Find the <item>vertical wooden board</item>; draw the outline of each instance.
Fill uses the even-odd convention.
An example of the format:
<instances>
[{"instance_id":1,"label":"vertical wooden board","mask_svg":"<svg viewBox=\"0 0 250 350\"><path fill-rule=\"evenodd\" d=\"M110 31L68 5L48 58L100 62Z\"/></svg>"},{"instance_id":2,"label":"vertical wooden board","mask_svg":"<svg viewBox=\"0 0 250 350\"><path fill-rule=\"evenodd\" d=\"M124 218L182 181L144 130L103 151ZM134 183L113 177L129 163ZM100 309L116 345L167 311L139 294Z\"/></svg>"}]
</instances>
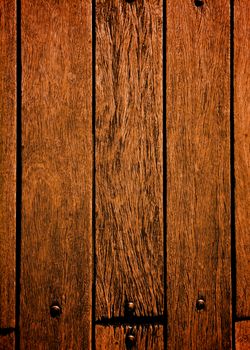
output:
<instances>
[{"instance_id":1,"label":"vertical wooden board","mask_svg":"<svg viewBox=\"0 0 250 350\"><path fill-rule=\"evenodd\" d=\"M164 345L163 326L153 325L148 325L133 327L131 331L129 326L102 326L98 325L96 328L96 350L127 350L126 341L126 336L129 334L133 334L135 338L135 344L131 349L144 350L164 350Z\"/></svg>"},{"instance_id":2,"label":"vertical wooden board","mask_svg":"<svg viewBox=\"0 0 250 350\"><path fill-rule=\"evenodd\" d=\"M12 332L9 334L0 334L0 350L14 350L15 348L15 334L16 333Z\"/></svg>"},{"instance_id":3,"label":"vertical wooden board","mask_svg":"<svg viewBox=\"0 0 250 350\"><path fill-rule=\"evenodd\" d=\"M240 321L235 323L235 330L236 346L236 350L249 350L250 348L250 321L248 320L246 321Z\"/></svg>"},{"instance_id":4,"label":"vertical wooden board","mask_svg":"<svg viewBox=\"0 0 250 350\"><path fill-rule=\"evenodd\" d=\"M0 44L1 48L0 53L0 118L0 253L0 328L15 327L15 260L16 212L16 8L14 0L4 0L0 2Z\"/></svg>"},{"instance_id":5,"label":"vertical wooden board","mask_svg":"<svg viewBox=\"0 0 250 350\"><path fill-rule=\"evenodd\" d=\"M135 315L163 315L163 261L162 176L162 0L139 0L132 3L119 0L96 0L96 7L96 252L97 260L96 319L124 316L124 304L126 300L133 301L136 307Z\"/></svg>"},{"instance_id":6,"label":"vertical wooden board","mask_svg":"<svg viewBox=\"0 0 250 350\"><path fill-rule=\"evenodd\" d=\"M235 188L236 241L237 280L236 285L237 288L236 311L238 317L249 317L250 315L250 239L249 230L250 222L249 218L250 208L250 144L249 140L250 128L250 70L249 66L250 56L250 3L246 0L236 0L234 6L235 15L234 38L234 46L235 50L234 59L234 66L235 72L234 76L235 92L235 98L234 102L235 108Z\"/></svg>"},{"instance_id":7,"label":"vertical wooden board","mask_svg":"<svg viewBox=\"0 0 250 350\"><path fill-rule=\"evenodd\" d=\"M22 85L22 156L23 164L22 217L21 315L21 349L89 349L91 342L92 249L91 223L92 219L92 102L92 10L91 1L70 0L58 1L38 1L22 0L22 64L23 68ZM50 307L55 301L63 308L60 318L51 318Z\"/></svg>"},{"instance_id":8,"label":"vertical wooden board","mask_svg":"<svg viewBox=\"0 0 250 350\"><path fill-rule=\"evenodd\" d=\"M228 0L204 1L204 5L197 7L194 1L184 0L180 2L167 1L167 278L168 348L177 350L200 349L231 349L231 308L230 253L230 66L229 61L230 43L230 9ZM196 303L199 297L205 299L205 310L196 311Z\"/></svg>"}]
</instances>

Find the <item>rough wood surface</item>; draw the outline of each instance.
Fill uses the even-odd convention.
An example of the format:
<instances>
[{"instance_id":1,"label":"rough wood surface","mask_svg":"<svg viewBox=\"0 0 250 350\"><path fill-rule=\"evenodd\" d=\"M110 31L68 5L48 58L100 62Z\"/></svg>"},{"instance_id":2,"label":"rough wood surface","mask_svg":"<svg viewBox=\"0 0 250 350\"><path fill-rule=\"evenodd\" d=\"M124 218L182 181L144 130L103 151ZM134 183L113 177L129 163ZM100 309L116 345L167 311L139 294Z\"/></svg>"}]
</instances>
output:
<instances>
[{"instance_id":1,"label":"rough wood surface","mask_svg":"<svg viewBox=\"0 0 250 350\"><path fill-rule=\"evenodd\" d=\"M14 332L6 335L0 334L0 350L14 350L15 348L15 336Z\"/></svg>"},{"instance_id":2,"label":"rough wood surface","mask_svg":"<svg viewBox=\"0 0 250 350\"><path fill-rule=\"evenodd\" d=\"M163 326L152 326L147 325L143 326L132 327L131 331L128 326L120 327L122 326L101 326L97 325L96 328L96 350L126 350L126 335L132 333L135 337L135 345L130 349L145 350L164 350Z\"/></svg>"},{"instance_id":3,"label":"rough wood surface","mask_svg":"<svg viewBox=\"0 0 250 350\"><path fill-rule=\"evenodd\" d=\"M250 317L250 237L249 232L250 222L249 218L250 210L250 143L249 139L250 131L250 69L249 65L250 59L250 3L246 0L236 0L234 5L235 9L235 18L234 41L235 52L234 56L235 78L234 84L235 84L235 178L236 237L237 279L236 283L237 289L236 312L238 317Z\"/></svg>"},{"instance_id":4,"label":"rough wood surface","mask_svg":"<svg viewBox=\"0 0 250 350\"><path fill-rule=\"evenodd\" d=\"M168 348L177 350L200 349L205 350L218 349L230 349L231 326L230 249L230 88L229 42L230 22L229 0L211 1L207 0L201 7L196 7L193 1L167 1L167 274ZM200 297L205 298L205 310L196 312L196 300Z\"/></svg>"},{"instance_id":5,"label":"rough wood surface","mask_svg":"<svg viewBox=\"0 0 250 350\"><path fill-rule=\"evenodd\" d=\"M162 179L162 0L140 0L130 3L118 0L96 0L96 7L96 249L97 263L96 318L119 316L124 315L124 304L126 300L133 301L136 307L135 315L161 315L163 311L163 258Z\"/></svg>"},{"instance_id":6,"label":"rough wood surface","mask_svg":"<svg viewBox=\"0 0 250 350\"><path fill-rule=\"evenodd\" d=\"M0 112L0 328L15 327L15 264L16 208L16 18L16 9L14 0L4 0L0 2L0 48Z\"/></svg>"},{"instance_id":7,"label":"rough wood surface","mask_svg":"<svg viewBox=\"0 0 250 350\"><path fill-rule=\"evenodd\" d=\"M89 349L91 342L92 246L91 218L92 208L92 89L91 75L92 55L91 1L72 0L56 1L22 0L22 65L23 69L22 102L22 156L23 166L22 217L21 302L21 349ZM50 313L50 305L57 301L63 309L60 318L51 318Z\"/></svg>"},{"instance_id":8,"label":"rough wood surface","mask_svg":"<svg viewBox=\"0 0 250 350\"><path fill-rule=\"evenodd\" d=\"M250 348L250 321L248 320L246 321L240 321L235 323L235 328L236 346L236 350L249 350Z\"/></svg>"}]
</instances>

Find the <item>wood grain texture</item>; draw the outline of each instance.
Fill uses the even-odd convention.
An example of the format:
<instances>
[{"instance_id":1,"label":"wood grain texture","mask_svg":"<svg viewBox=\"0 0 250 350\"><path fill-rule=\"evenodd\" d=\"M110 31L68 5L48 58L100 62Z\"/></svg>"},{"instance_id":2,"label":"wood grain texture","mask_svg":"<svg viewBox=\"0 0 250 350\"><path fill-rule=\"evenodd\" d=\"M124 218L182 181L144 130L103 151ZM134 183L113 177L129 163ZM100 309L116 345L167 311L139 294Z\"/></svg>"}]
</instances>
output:
<instances>
[{"instance_id":1,"label":"wood grain texture","mask_svg":"<svg viewBox=\"0 0 250 350\"><path fill-rule=\"evenodd\" d=\"M247 321L240 321L235 323L235 330L236 346L236 350L249 350L250 348L250 322L249 320Z\"/></svg>"},{"instance_id":2,"label":"wood grain texture","mask_svg":"<svg viewBox=\"0 0 250 350\"><path fill-rule=\"evenodd\" d=\"M250 69L249 65L250 59L250 3L246 0L236 0L234 7L235 14L234 45L235 50L234 57L234 63L235 75L234 73L235 97L234 103L235 109L235 187L236 243L237 274L236 283L237 296L236 303L236 312L238 317L250 317L250 237L249 232L250 222L249 218L250 210L250 144L249 140L250 130Z\"/></svg>"},{"instance_id":3,"label":"wood grain texture","mask_svg":"<svg viewBox=\"0 0 250 350\"><path fill-rule=\"evenodd\" d=\"M96 7L96 249L97 263L96 318L123 316L125 300L132 300L136 306L135 315L163 315L163 246L162 189L162 0L139 0L130 4L125 1L115 0L96 0Z\"/></svg>"},{"instance_id":4,"label":"wood grain texture","mask_svg":"<svg viewBox=\"0 0 250 350\"><path fill-rule=\"evenodd\" d=\"M167 1L167 276L168 348L178 350L187 349L218 350L231 348L231 315L230 258L230 108L230 76L229 53L230 14L229 0L205 1L204 6L196 7L193 1L184 0L179 2ZM200 312L196 311L196 301L199 297L205 298L205 310Z\"/></svg>"},{"instance_id":5,"label":"wood grain texture","mask_svg":"<svg viewBox=\"0 0 250 350\"><path fill-rule=\"evenodd\" d=\"M0 350L14 350L15 348L15 333L9 333L11 334L4 335L0 334Z\"/></svg>"},{"instance_id":6,"label":"wood grain texture","mask_svg":"<svg viewBox=\"0 0 250 350\"><path fill-rule=\"evenodd\" d=\"M128 326L115 326L101 326L97 325L96 328L96 350L126 350L126 335L131 333L131 331ZM135 346L131 349L144 350L163 350L164 348L163 326L149 325L142 326L132 327L132 334L135 336Z\"/></svg>"},{"instance_id":7,"label":"wood grain texture","mask_svg":"<svg viewBox=\"0 0 250 350\"><path fill-rule=\"evenodd\" d=\"M72 0L56 1L22 0L22 62L23 66L22 133L23 184L22 233L21 300L21 349L89 349L91 341L92 237L91 229L92 215L92 71L92 28L91 1ZM61 318L50 318L50 305L57 301L62 308Z\"/></svg>"},{"instance_id":8,"label":"wood grain texture","mask_svg":"<svg viewBox=\"0 0 250 350\"><path fill-rule=\"evenodd\" d=\"M1 48L0 53L0 118L0 328L15 327L15 264L16 208L16 9L14 0L4 0L0 2L0 44Z\"/></svg>"}]
</instances>

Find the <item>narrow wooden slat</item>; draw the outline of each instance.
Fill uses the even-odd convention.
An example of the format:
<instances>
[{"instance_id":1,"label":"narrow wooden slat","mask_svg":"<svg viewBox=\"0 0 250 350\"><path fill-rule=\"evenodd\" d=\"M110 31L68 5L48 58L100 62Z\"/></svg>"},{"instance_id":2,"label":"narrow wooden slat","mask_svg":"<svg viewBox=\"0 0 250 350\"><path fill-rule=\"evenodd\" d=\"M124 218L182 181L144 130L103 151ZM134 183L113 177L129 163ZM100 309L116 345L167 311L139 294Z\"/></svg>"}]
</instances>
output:
<instances>
[{"instance_id":1,"label":"narrow wooden slat","mask_svg":"<svg viewBox=\"0 0 250 350\"><path fill-rule=\"evenodd\" d=\"M14 0L4 0L0 2L0 44L1 48L0 53L0 118L0 328L15 327L15 246L16 226L15 222L16 216L16 8Z\"/></svg>"},{"instance_id":2,"label":"narrow wooden slat","mask_svg":"<svg viewBox=\"0 0 250 350\"><path fill-rule=\"evenodd\" d=\"M0 350L14 350L15 348L15 334L14 332L6 335L4 335L0 334Z\"/></svg>"},{"instance_id":3,"label":"narrow wooden slat","mask_svg":"<svg viewBox=\"0 0 250 350\"><path fill-rule=\"evenodd\" d=\"M132 332L128 326L115 326L101 326L97 325L96 328L96 350L126 350L126 335L132 333L135 338L135 345L131 349L144 350L164 350L163 331L163 326L144 326L132 327Z\"/></svg>"},{"instance_id":4,"label":"narrow wooden slat","mask_svg":"<svg viewBox=\"0 0 250 350\"><path fill-rule=\"evenodd\" d=\"M249 350L250 348L250 322L249 320L247 321L240 321L235 323L235 328L236 346L236 350Z\"/></svg>"},{"instance_id":5,"label":"narrow wooden slat","mask_svg":"<svg viewBox=\"0 0 250 350\"><path fill-rule=\"evenodd\" d=\"M23 164L22 217L21 316L21 349L89 349L91 341L92 239L91 229L92 195L92 71L92 56L91 1L72 0L56 1L22 0L22 64L23 70L22 81L22 141L23 145L22 156ZM60 318L51 318L50 313L50 305L56 301L63 308Z\"/></svg>"},{"instance_id":6,"label":"narrow wooden slat","mask_svg":"<svg viewBox=\"0 0 250 350\"><path fill-rule=\"evenodd\" d=\"M236 311L238 317L249 317L250 315L250 238L249 232L250 222L249 218L250 208L250 144L249 140L250 130L250 69L249 65L250 59L250 3L246 0L236 0L234 5L235 15L234 43L235 51L234 57L235 79L235 139L235 197L236 203L235 207L236 211L236 242L237 280L236 284L237 288Z\"/></svg>"},{"instance_id":7,"label":"narrow wooden slat","mask_svg":"<svg viewBox=\"0 0 250 350\"><path fill-rule=\"evenodd\" d=\"M231 349L231 321L230 254L230 105L230 70L229 57L230 9L228 0L204 1L204 6L195 6L195 1L184 0L179 2L167 1L167 273L168 349L182 350L195 349L209 350ZM199 297L205 299L205 310L196 311L196 302Z\"/></svg>"},{"instance_id":8,"label":"narrow wooden slat","mask_svg":"<svg viewBox=\"0 0 250 350\"><path fill-rule=\"evenodd\" d=\"M135 303L135 315L163 315L163 252L162 185L162 15L162 0L139 0L132 3L118 0L96 0L96 7L96 245L97 265L96 318L123 316L126 299Z\"/></svg>"}]
</instances>

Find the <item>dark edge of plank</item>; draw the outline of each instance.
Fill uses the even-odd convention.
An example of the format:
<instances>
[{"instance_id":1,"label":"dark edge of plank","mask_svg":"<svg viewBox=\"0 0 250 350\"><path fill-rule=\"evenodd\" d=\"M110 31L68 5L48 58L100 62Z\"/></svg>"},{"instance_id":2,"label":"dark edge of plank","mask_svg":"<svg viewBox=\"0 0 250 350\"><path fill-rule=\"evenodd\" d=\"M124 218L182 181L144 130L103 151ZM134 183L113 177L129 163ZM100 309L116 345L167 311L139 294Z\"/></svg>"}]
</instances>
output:
<instances>
[{"instance_id":1,"label":"dark edge of plank","mask_svg":"<svg viewBox=\"0 0 250 350\"><path fill-rule=\"evenodd\" d=\"M250 316L246 317L236 317L236 322L240 322L243 321L241 322L246 321L250 321Z\"/></svg>"},{"instance_id":2,"label":"dark edge of plank","mask_svg":"<svg viewBox=\"0 0 250 350\"><path fill-rule=\"evenodd\" d=\"M95 324L98 325L107 326L114 325L112 326L132 325L154 325L152 324L164 325L165 323L165 315L158 315L160 316L147 317L149 316L134 317L128 318L130 317L121 317L103 318L99 320L96 320Z\"/></svg>"},{"instance_id":3,"label":"dark edge of plank","mask_svg":"<svg viewBox=\"0 0 250 350\"><path fill-rule=\"evenodd\" d=\"M235 152L234 147L234 88L234 0L230 0L230 167L231 189L231 271L232 305L232 349L235 349L235 327L234 327L236 315L236 246L235 223L235 161L234 156Z\"/></svg>"},{"instance_id":4,"label":"dark edge of plank","mask_svg":"<svg viewBox=\"0 0 250 350\"><path fill-rule=\"evenodd\" d=\"M246 320L244 321L240 321L235 323L235 348L233 349L240 350L248 350L250 347L250 320Z\"/></svg>"},{"instance_id":5,"label":"dark edge of plank","mask_svg":"<svg viewBox=\"0 0 250 350\"><path fill-rule=\"evenodd\" d=\"M92 244L93 249L92 253L93 257L92 259L93 261L92 266L93 266L92 297L92 350L95 350L95 321L96 315L95 317L96 297L96 220L95 216L96 204L96 164L95 166L96 158L95 144L96 142L96 134L95 130L96 124L96 0L92 0L92 141L93 145L92 172L92 239L93 243Z\"/></svg>"},{"instance_id":6,"label":"dark edge of plank","mask_svg":"<svg viewBox=\"0 0 250 350\"><path fill-rule=\"evenodd\" d=\"M0 336L4 336L9 334L15 332L15 328L11 327L7 328L0 328Z\"/></svg>"},{"instance_id":7,"label":"dark edge of plank","mask_svg":"<svg viewBox=\"0 0 250 350\"><path fill-rule=\"evenodd\" d=\"M16 104L16 120L17 126L16 137L17 137L16 141L17 145L16 150L16 214L16 335L15 346L16 350L20 349L20 325L19 327L20 319L20 287L21 265L21 220L22 198L22 122L21 118L22 108L22 63L21 54L22 56L21 47L21 0L16 0L16 31L17 37L16 60L16 76L17 82L16 91L17 97Z\"/></svg>"}]
</instances>

